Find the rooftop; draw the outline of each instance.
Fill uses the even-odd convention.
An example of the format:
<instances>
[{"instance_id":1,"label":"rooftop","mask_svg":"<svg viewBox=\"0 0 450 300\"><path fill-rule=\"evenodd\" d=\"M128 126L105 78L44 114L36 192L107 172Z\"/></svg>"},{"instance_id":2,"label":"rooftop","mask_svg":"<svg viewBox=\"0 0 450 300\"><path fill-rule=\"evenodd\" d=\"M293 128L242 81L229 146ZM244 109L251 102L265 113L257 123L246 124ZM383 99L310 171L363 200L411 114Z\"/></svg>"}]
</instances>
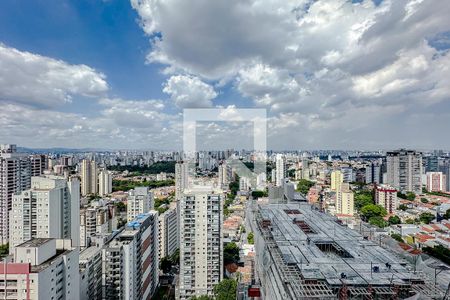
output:
<instances>
[{"instance_id":1,"label":"rooftop","mask_svg":"<svg viewBox=\"0 0 450 300\"><path fill-rule=\"evenodd\" d=\"M34 238L32 239L27 241L15 247L18 247L27 248L32 247L38 247L47 243L52 240L54 239L50 238Z\"/></svg>"},{"instance_id":2,"label":"rooftop","mask_svg":"<svg viewBox=\"0 0 450 300\"><path fill-rule=\"evenodd\" d=\"M258 226L270 251L270 255L282 277L294 287L295 294L294 298L310 297L327 298L333 298L344 286L352 296L365 295L371 291L380 294L393 295L397 291L394 286L406 287L405 294L409 294L419 288L424 294L434 292L426 289L425 280L412 270L407 262L373 242L366 239L357 232L340 223L333 217L319 211L307 204L271 204L262 206L257 217Z\"/></svg>"}]
</instances>

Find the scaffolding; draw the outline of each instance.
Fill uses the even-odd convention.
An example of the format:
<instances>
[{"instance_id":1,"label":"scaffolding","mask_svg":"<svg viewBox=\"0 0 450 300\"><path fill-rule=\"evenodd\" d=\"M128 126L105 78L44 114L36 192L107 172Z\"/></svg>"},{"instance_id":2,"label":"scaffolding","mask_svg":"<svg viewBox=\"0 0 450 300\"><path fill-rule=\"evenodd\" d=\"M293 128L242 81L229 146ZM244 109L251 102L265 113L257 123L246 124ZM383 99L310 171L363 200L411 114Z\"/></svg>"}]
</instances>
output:
<instances>
[{"instance_id":1,"label":"scaffolding","mask_svg":"<svg viewBox=\"0 0 450 300\"><path fill-rule=\"evenodd\" d=\"M271 267L275 269L277 274L281 278L282 292L291 299L404 299L419 294L425 298L442 299L444 292L437 287L423 274L411 271L406 267L407 263L399 259L376 244L363 238L360 234L336 222L335 218L313 209L308 204L269 204L260 207L254 214L257 230L263 242L256 251L267 252L266 256L270 257Z\"/></svg>"}]
</instances>

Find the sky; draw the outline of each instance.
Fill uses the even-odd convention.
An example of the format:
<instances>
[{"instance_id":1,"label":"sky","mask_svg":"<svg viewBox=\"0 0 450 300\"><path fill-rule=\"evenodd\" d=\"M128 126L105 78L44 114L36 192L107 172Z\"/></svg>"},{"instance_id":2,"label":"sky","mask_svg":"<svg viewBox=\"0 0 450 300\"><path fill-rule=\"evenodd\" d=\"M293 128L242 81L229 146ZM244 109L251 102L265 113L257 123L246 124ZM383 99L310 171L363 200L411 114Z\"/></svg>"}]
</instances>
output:
<instances>
[{"instance_id":1,"label":"sky","mask_svg":"<svg viewBox=\"0 0 450 300\"><path fill-rule=\"evenodd\" d=\"M392 149L402 147L425 149L450 149L450 1L413 0L214 0L41 0L29 1L1 0L0 5L0 143L14 143L25 147L44 148L57 147L80 148L177 150L182 148L183 128L183 109L221 108L231 117L242 108L264 109L267 113L267 148L277 150L320 149ZM202 122L197 125L198 148L249 148L252 144L252 122L230 118L228 122Z\"/></svg>"}]
</instances>

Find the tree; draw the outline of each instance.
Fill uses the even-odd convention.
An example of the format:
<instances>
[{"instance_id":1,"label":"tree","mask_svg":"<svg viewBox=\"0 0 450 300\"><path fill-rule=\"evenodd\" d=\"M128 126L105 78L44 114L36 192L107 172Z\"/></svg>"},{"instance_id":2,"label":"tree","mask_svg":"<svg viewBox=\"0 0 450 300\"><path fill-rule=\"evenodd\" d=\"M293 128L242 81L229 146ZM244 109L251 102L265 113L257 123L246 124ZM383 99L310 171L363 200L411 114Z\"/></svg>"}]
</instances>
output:
<instances>
[{"instance_id":1,"label":"tree","mask_svg":"<svg viewBox=\"0 0 450 300\"><path fill-rule=\"evenodd\" d=\"M370 224L376 226L380 228L383 228L387 226L389 224L380 216L374 216L370 218L369 221Z\"/></svg>"},{"instance_id":2,"label":"tree","mask_svg":"<svg viewBox=\"0 0 450 300\"><path fill-rule=\"evenodd\" d=\"M254 236L253 232L250 232L247 236L247 242L250 244L254 244Z\"/></svg>"},{"instance_id":3,"label":"tree","mask_svg":"<svg viewBox=\"0 0 450 300\"><path fill-rule=\"evenodd\" d=\"M240 259L239 252L240 251L238 246L233 242L226 244L224 248L224 264L236 263L239 262Z\"/></svg>"},{"instance_id":4,"label":"tree","mask_svg":"<svg viewBox=\"0 0 450 300\"><path fill-rule=\"evenodd\" d=\"M355 193L354 199L354 203L357 210L360 211L362 207L363 207L370 204L374 204L374 201L372 192L368 191L359 191Z\"/></svg>"},{"instance_id":5,"label":"tree","mask_svg":"<svg viewBox=\"0 0 450 300\"><path fill-rule=\"evenodd\" d=\"M308 181L310 180L302 179L297 183L297 191L304 195L306 195L309 191L312 186L314 186L314 182Z\"/></svg>"},{"instance_id":6,"label":"tree","mask_svg":"<svg viewBox=\"0 0 450 300\"><path fill-rule=\"evenodd\" d=\"M180 263L180 250L178 249L171 255L170 259L173 265L179 265Z\"/></svg>"},{"instance_id":7,"label":"tree","mask_svg":"<svg viewBox=\"0 0 450 300\"><path fill-rule=\"evenodd\" d=\"M267 191L252 191L252 197L255 198L267 197L268 195Z\"/></svg>"},{"instance_id":8,"label":"tree","mask_svg":"<svg viewBox=\"0 0 450 300\"><path fill-rule=\"evenodd\" d=\"M443 261L444 263L449 264L450 264L450 249L441 245L438 245L434 247L424 247L423 250L426 253L434 257Z\"/></svg>"},{"instance_id":9,"label":"tree","mask_svg":"<svg viewBox=\"0 0 450 300\"><path fill-rule=\"evenodd\" d=\"M443 216L444 219L449 220L450 218L450 209L447 209L444 215Z\"/></svg>"},{"instance_id":10,"label":"tree","mask_svg":"<svg viewBox=\"0 0 450 300\"><path fill-rule=\"evenodd\" d=\"M403 240L401 235L399 234L394 233L390 235L392 236L391 237L397 241L400 242L404 242L404 240Z\"/></svg>"},{"instance_id":11,"label":"tree","mask_svg":"<svg viewBox=\"0 0 450 300\"><path fill-rule=\"evenodd\" d=\"M414 201L416 196L413 192L407 192L406 197L406 199L410 201Z\"/></svg>"},{"instance_id":12,"label":"tree","mask_svg":"<svg viewBox=\"0 0 450 300\"><path fill-rule=\"evenodd\" d=\"M428 212L426 212L422 213L419 217L419 220L423 223L427 224L431 223L431 221L435 219L435 216L432 214Z\"/></svg>"},{"instance_id":13,"label":"tree","mask_svg":"<svg viewBox=\"0 0 450 300\"><path fill-rule=\"evenodd\" d=\"M163 271L163 273L167 273L171 270L172 266L172 262L169 257L163 257L160 262L160 263L159 269Z\"/></svg>"},{"instance_id":14,"label":"tree","mask_svg":"<svg viewBox=\"0 0 450 300\"><path fill-rule=\"evenodd\" d=\"M424 198L422 198L419 200L423 203L429 203L428 199Z\"/></svg>"},{"instance_id":15,"label":"tree","mask_svg":"<svg viewBox=\"0 0 450 300\"><path fill-rule=\"evenodd\" d=\"M409 208L404 204L401 204L399 207L400 210L405 211Z\"/></svg>"},{"instance_id":16,"label":"tree","mask_svg":"<svg viewBox=\"0 0 450 300\"><path fill-rule=\"evenodd\" d=\"M122 212L126 211L126 204L124 202L118 201L120 202L115 202L115 206L118 212Z\"/></svg>"},{"instance_id":17,"label":"tree","mask_svg":"<svg viewBox=\"0 0 450 300\"><path fill-rule=\"evenodd\" d=\"M219 284L214 287L214 290L215 300L234 300L236 299L236 295L237 283L234 279L223 279Z\"/></svg>"},{"instance_id":18,"label":"tree","mask_svg":"<svg viewBox=\"0 0 450 300\"><path fill-rule=\"evenodd\" d=\"M390 218L389 216L388 223L391 225L401 224L401 221L399 217L397 216L391 216Z\"/></svg>"},{"instance_id":19,"label":"tree","mask_svg":"<svg viewBox=\"0 0 450 300\"><path fill-rule=\"evenodd\" d=\"M2 245L0 245L0 258L7 256L9 252L9 243Z\"/></svg>"},{"instance_id":20,"label":"tree","mask_svg":"<svg viewBox=\"0 0 450 300\"><path fill-rule=\"evenodd\" d=\"M361 213L366 221L373 217L383 217L387 215L387 212L385 208L379 205L372 204L368 204L363 207L362 206Z\"/></svg>"}]
</instances>

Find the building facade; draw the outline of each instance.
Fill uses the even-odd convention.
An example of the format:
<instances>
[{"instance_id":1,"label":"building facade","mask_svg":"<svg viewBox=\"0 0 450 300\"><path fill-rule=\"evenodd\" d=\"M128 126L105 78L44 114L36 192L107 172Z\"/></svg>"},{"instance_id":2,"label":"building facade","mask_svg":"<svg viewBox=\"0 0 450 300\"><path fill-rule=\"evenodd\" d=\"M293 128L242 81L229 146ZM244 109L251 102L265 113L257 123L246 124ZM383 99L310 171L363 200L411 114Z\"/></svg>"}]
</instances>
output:
<instances>
[{"instance_id":1,"label":"building facade","mask_svg":"<svg viewBox=\"0 0 450 300\"><path fill-rule=\"evenodd\" d=\"M102 299L106 300L110 299L137 300L145 299L150 300L157 289L159 280L158 273L159 259L158 252L159 248L158 243L158 214L155 210L141 215L126 224L125 228L103 247L102 252Z\"/></svg>"},{"instance_id":2,"label":"building facade","mask_svg":"<svg viewBox=\"0 0 450 300\"><path fill-rule=\"evenodd\" d=\"M187 162L181 161L176 163L175 168L175 197L178 201L182 196L183 192L188 186L189 165Z\"/></svg>"},{"instance_id":3,"label":"building facade","mask_svg":"<svg viewBox=\"0 0 450 300\"><path fill-rule=\"evenodd\" d=\"M422 193L422 153L411 150L402 150L387 152L386 158L387 168L386 181L385 183L397 189L402 192L413 192L417 194Z\"/></svg>"},{"instance_id":4,"label":"building facade","mask_svg":"<svg viewBox=\"0 0 450 300\"><path fill-rule=\"evenodd\" d=\"M159 257L161 258L173 255L178 248L179 250L178 212L176 208L171 208L159 216Z\"/></svg>"},{"instance_id":5,"label":"building facade","mask_svg":"<svg viewBox=\"0 0 450 300\"><path fill-rule=\"evenodd\" d=\"M56 176L49 176L45 177L32 177L31 184L31 188L13 195L10 228L10 252L12 253L14 247L33 238L47 238L72 239L73 246L79 246L80 229L79 216L79 182L77 178L71 178L68 182L65 178Z\"/></svg>"},{"instance_id":6,"label":"building facade","mask_svg":"<svg viewBox=\"0 0 450 300\"><path fill-rule=\"evenodd\" d=\"M81 194L82 196L86 196L92 194L97 194L98 192L98 168L96 162L92 160L87 159L83 159L81 163L81 168L80 172L81 178Z\"/></svg>"},{"instance_id":7,"label":"building facade","mask_svg":"<svg viewBox=\"0 0 450 300\"><path fill-rule=\"evenodd\" d=\"M342 172L339 170L335 170L331 172L331 191L333 191L337 192L340 188L342 184L344 181Z\"/></svg>"},{"instance_id":8,"label":"building facade","mask_svg":"<svg viewBox=\"0 0 450 300\"><path fill-rule=\"evenodd\" d=\"M76 247L72 247L70 240L61 240L40 238L36 238L15 247L14 251L13 262L0 263L0 277L7 283L0 287L0 296L4 299L31 300L50 299L59 299L76 300L80 299L79 286L79 268L78 263L79 257L79 253Z\"/></svg>"},{"instance_id":9,"label":"building facade","mask_svg":"<svg viewBox=\"0 0 450 300\"><path fill-rule=\"evenodd\" d=\"M276 177L275 182L276 186L282 186L284 178L286 178L286 170L285 157L281 154L277 154L276 157Z\"/></svg>"},{"instance_id":10,"label":"building facade","mask_svg":"<svg viewBox=\"0 0 450 300\"><path fill-rule=\"evenodd\" d=\"M397 190L387 185L380 185L376 187L375 194L375 204L379 205L385 208L389 215L390 214L395 214L397 210L398 205Z\"/></svg>"},{"instance_id":11,"label":"building facade","mask_svg":"<svg viewBox=\"0 0 450 300\"><path fill-rule=\"evenodd\" d=\"M112 173L106 170L101 170L98 176L98 192L99 196L104 197L108 195L112 192Z\"/></svg>"},{"instance_id":12,"label":"building facade","mask_svg":"<svg viewBox=\"0 0 450 300\"><path fill-rule=\"evenodd\" d=\"M446 192L448 188L447 185L447 180L446 175L441 172L427 172L426 175L427 181L426 185L427 191L432 192Z\"/></svg>"},{"instance_id":13,"label":"building facade","mask_svg":"<svg viewBox=\"0 0 450 300\"><path fill-rule=\"evenodd\" d=\"M127 221L131 221L141 214L149 212L153 207L153 193L149 191L148 187L136 187L136 188L128 192L127 203Z\"/></svg>"},{"instance_id":14,"label":"building facade","mask_svg":"<svg viewBox=\"0 0 450 300\"><path fill-rule=\"evenodd\" d=\"M354 214L354 195L353 190L352 192L348 183L343 183L340 187L336 194L336 214L340 215L349 216L353 216Z\"/></svg>"},{"instance_id":15,"label":"building facade","mask_svg":"<svg viewBox=\"0 0 450 300\"><path fill-rule=\"evenodd\" d=\"M0 147L0 243L3 245L9 243L9 228L10 220L9 213L12 208L12 195L23 190L30 188L31 180L31 166L29 157L23 154L17 152L16 145L2 144Z\"/></svg>"},{"instance_id":16,"label":"building facade","mask_svg":"<svg viewBox=\"0 0 450 300\"><path fill-rule=\"evenodd\" d=\"M212 296L214 287L223 279L223 234L222 230L223 216L223 196L220 190L214 191L207 188L197 188L199 189L186 190L180 202L180 272L178 290L179 299L189 299L194 296L207 295Z\"/></svg>"}]
</instances>

